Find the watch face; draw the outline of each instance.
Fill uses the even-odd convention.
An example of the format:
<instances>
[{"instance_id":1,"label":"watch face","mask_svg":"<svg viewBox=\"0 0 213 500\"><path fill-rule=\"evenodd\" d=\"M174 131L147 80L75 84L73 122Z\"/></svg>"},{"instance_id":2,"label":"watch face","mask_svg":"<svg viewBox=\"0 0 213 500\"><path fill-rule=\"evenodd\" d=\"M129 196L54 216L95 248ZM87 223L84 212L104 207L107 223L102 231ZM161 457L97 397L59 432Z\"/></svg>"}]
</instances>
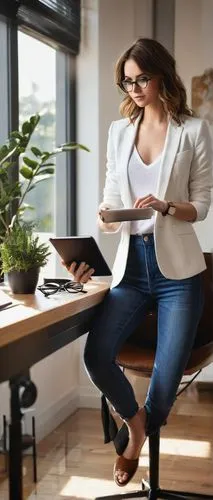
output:
<instances>
[{"instance_id":1,"label":"watch face","mask_svg":"<svg viewBox=\"0 0 213 500\"><path fill-rule=\"evenodd\" d=\"M168 214L170 215L174 215L176 211L176 207L172 206L170 206L168 210Z\"/></svg>"}]
</instances>

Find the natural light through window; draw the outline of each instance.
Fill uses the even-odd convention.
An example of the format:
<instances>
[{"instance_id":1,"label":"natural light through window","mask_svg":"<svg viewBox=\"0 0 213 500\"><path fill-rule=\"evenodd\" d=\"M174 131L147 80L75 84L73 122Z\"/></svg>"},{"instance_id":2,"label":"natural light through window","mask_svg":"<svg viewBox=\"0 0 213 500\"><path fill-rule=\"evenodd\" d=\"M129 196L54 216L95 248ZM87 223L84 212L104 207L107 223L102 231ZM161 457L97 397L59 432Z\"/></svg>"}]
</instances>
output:
<instances>
[{"instance_id":1,"label":"natural light through window","mask_svg":"<svg viewBox=\"0 0 213 500\"><path fill-rule=\"evenodd\" d=\"M73 476L67 483L64 488L60 491L60 495L63 497L86 499L89 500L101 495L109 495L113 493L117 490L118 492L119 487L116 488L113 479L112 481L104 479L100 479L78 476ZM138 484L132 481L130 486L131 490L138 489Z\"/></svg>"},{"instance_id":2,"label":"natural light through window","mask_svg":"<svg viewBox=\"0 0 213 500\"><path fill-rule=\"evenodd\" d=\"M56 143L56 51L51 47L28 35L19 31L18 34L18 51L19 57L18 61L19 79L19 117L20 125L33 114L39 113L42 117L40 122L32 137L33 145L44 151L52 151ZM50 233L54 231L54 176L38 184L35 189L31 191L27 197L26 202L36 209L32 211L28 209L25 216L27 220L37 220L37 228L39 232Z\"/></svg>"},{"instance_id":3,"label":"natural light through window","mask_svg":"<svg viewBox=\"0 0 213 500\"><path fill-rule=\"evenodd\" d=\"M160 454L176 455L192 457L207 458L211 457L211 445L208 441L192 440L185 439L165 438L161 438L160 443Z\"/></svg>"},{"instance_id":4,"label":"natural light through window","mask_svg":"<svg viewBox=\"0 0 213 500\"><path fill-rule=\"evenodd\" d=\"M193 440L172 438L161 438L160 443L160 455L167 455L180 456L199 458L207 458L207 459L211 457L211 446L210 442L206 441ZM139 466L144 467L149 467L148 443L146 442L139 460Z\"/></svg>"}]
</instances>

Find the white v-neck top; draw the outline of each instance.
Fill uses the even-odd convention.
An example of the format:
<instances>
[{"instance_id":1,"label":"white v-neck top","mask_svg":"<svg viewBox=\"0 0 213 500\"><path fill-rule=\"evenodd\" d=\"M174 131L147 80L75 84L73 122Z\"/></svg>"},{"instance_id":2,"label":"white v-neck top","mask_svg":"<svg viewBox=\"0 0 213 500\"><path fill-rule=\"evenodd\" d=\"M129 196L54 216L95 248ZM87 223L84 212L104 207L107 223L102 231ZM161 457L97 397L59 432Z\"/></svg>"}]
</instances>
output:
<instances>
[{"instance_id":1,"label":"white v-neck top","mask_svg":"<svg viewBox=\"0 0 213 500\"><path fill-rule=\"evenodd\" d=\"M133 207L137 198L145 196L152 193L155 197L156 193L157 185L161 161L162 153L157 157L155 161L148 165L145 164L139 154L135 146L130 157L128 167L128 172L129 182L132 200L132 205ZM152 233L154 229L154 215L151 219L135 221L131 222L130 234L137 234Z\"/></svg>"}]
</instances>

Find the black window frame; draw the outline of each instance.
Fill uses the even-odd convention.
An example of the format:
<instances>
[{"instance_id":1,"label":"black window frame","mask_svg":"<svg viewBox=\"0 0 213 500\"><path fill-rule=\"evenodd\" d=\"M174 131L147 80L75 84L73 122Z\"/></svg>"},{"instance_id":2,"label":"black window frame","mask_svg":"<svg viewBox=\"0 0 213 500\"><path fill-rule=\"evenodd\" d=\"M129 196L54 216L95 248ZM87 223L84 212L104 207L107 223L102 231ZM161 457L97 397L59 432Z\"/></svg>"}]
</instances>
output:
<instances>
[{"instance_id":1,"label":"black window frame","mask_svg":"<svg viewBox=\"0 0 213 500\"><path fill-rule=\"evenodd\" d=\"M32 31L18 22L17 16L13 15L9 17L5 15L0 17L5 21L7 28L7 71L8 77L7 81L8 85L7 92L8 124L8 129L6 132L6 137L13 130L19 129L19 99L18 76L18 29L31 36L33 36L43 42L54 46L57 50L58 59L60 62L60 52L64 60L65 70L64 77L66 77L64 98L66 102L66 114L64 117L65 122L58 124L58 131L63 125L64 135L64 141L69 140L76 141L76 86L75 82L76 76L76 58L73 51L62 49L62 45L52 40L52 42L40 33ZM65 201L64 208L66 212L63 216L65 220L63 226L63 232L67 235L77 235L76 210L76 153L73 151L64 155L66 159L64 159L65 166L64 183ZM18 178L18 166L13 168L12 179L14 180ZM56 219L55 233L59 235L61 226L58 218L58 223ZM17 3L16 0L5 0L11 4ZM57 143L61 142L56 135L56 139ZM59 112L60 106L58 106L56 113Z\"/></svg>"},{"instance_id":2,"label":"black window frame","mask_svg":"<svg viewBox=\"0 0 213 500\"><path fill-rule=\"evenodd\" d=\"M80 0L1 0L0 5L0 13L10 19L16 20L20 28L23 27L36 36L42 36L43 42L46 38L46 42L77 55L79 51L80 43L80 33L81 29L80 22L81 4Z\"/></svg>"}]
</instances>

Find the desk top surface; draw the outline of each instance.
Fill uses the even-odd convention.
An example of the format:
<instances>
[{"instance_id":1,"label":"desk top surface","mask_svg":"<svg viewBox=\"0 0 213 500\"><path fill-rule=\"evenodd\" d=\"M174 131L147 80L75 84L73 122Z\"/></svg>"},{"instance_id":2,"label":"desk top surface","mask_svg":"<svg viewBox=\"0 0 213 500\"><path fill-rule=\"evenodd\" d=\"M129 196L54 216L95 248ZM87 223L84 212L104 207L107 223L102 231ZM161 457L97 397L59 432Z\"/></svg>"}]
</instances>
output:
<instances>
[{"instance_id":1,"label":"desk top surface","mask_svg":"<svg viewBox=\"0 0 213 500\"><path fill-rule=\"evenodd\" d=\"M8 344L24 336L32 333L76 314L82 311L90 308L96 305L102 301L109 287L109 283L105 282L92 281L85 285L86 294L81 293L75 294L70 294L66 292L60 292L51 297L46 298L39 290L33 295L13 295L7 286L1 285L1 290L8 294L13 303L10 307L4 310L0 311L0 347Z\"/></svg>"}]
</instances>

